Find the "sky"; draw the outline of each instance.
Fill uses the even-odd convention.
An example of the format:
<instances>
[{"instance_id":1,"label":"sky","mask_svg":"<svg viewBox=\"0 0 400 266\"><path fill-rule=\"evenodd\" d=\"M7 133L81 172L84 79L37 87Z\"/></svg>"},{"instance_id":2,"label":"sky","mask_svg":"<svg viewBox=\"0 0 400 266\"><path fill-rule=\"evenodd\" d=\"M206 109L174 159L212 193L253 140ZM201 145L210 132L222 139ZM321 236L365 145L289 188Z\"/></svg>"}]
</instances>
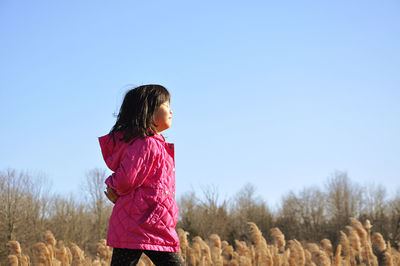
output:
<instances>
[{"instance_id":1,"label":"sky","mask_svg":"<svg viewBox=\"0 0 400 266\"><path fill-rule=\"evenodd\" d=\"M78 193L87 172L94 168L106 169L96 137L107 134L113 125L125 92L135 86L151 83L162 84L170 91L173 123L171 128L163 132L168 142L175 143L177 197L193 190L198 194L209 187L217 188L221 198L232 197L249 182L256 188L256 194L273 207L289 192L312 186L322 187L336 171L346 172L352 181L361 184L375 184L384 186L390 194L400 189L400 15L400 1L349 1L209 1L21 1L1 0L0 5L0 126L0 171L10 168L43 174L51 181L53 191L63 194Z\"/></svg>"}]
</instances>

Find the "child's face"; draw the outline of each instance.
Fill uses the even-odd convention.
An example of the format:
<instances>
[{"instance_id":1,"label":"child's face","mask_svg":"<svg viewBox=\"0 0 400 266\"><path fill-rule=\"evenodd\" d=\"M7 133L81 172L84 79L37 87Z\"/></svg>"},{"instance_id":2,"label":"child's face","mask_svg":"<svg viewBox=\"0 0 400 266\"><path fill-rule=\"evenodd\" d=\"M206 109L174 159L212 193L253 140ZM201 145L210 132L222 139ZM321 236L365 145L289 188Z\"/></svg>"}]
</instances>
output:
<instances>
[{"instance_id":1,"label":"child's face","mask_svg":"<svg viewBox=\"0 0 400 266\"><path fill-rule=\"evenodd\" d=\"M154 121L157 126L155 129L159 133L167 129L171 126L172 122L172 111L169 106L169 101L165 101L161 106L156 109L154 116Z\"/></svg>"}]
</instances>

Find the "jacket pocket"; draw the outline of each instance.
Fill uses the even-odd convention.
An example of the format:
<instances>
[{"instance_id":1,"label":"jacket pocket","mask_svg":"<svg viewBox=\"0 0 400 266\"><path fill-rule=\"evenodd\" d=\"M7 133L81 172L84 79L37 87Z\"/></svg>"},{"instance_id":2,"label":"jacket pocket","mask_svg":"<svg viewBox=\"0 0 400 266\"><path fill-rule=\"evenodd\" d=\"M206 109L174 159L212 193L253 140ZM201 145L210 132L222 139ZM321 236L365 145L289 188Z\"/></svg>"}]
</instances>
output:
<instances>
[{"instance_id":1,"label":"jacket pocket","mask_svg":"<svg viewBox=\"0 0 400 266\"><path fill-rule=\"evenodd\" d=\"M168 225L168 216L169 216L167 208L166 209L163 205L157 204L156 205L150 212L148 216L146 216L143 223L141 223L141 227L152 231L163 231Z\"/></svg>"}]
</instances>

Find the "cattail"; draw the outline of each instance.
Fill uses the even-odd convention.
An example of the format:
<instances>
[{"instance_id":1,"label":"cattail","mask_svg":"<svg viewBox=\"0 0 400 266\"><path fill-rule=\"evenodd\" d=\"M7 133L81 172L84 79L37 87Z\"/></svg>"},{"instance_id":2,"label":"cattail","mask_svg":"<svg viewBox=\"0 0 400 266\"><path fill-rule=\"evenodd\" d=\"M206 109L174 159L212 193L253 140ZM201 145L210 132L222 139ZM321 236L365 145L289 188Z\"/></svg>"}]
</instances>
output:
<instances>
[{"instance_id":1,"label":"cattail","mask_svg":"<svg viewBox=\"0 0 400 266\"><path fill-rule=\"evenodd\" d=\"M360 239L361 248L362 246L363 248L366 244L368 240L368 233L363 226L358 220L354 218L350 218L351 223L353 228L357 233Z\"/></svg>"},{"instance_id":2,"label":"cattail","mask_svg":"<svg viewBox=\"0 0 400 266\"><path fill-rule=\"evenodd\" d=\"M375 255L373 251L371 242L367 242L365 246L362 251L362 256L365 262L370 265L378 265L378 261L376 256Z\"/></svg>"},{"instance_id":3,"label":"cattail","mask_svg":"<svg viewBox=\"0 0 400 266\"><path fill-rule=\"evenodd\" d=\"M195 236L197 237L193 238L193 243L198 243L201 250L201 258L204 257L205 263L210 264L212 264L211 253L210 249L207 245L202 239L200 236Z\"/></svg>"},{"instance_id":4,"label":"cattail","mask_svg":"<svg viewBox=\"0 0 400 266\"><path fill-rule=\"evenodd\" d=\"M385 253L384 251L384 256L386 264L386 266L393 266L394 264L393 265L393 260L391 255L390 252L386 251Z\"/></svg>"},{"instance_id":5,"label":"cattail","mask_svg":"<svg viewBox=\"0 0 400 266\"><path fill-rule=\"evenodd\" d=\"M189 248L189 250L188 254L186 258L187 259L188 265L197 265L197 258L194 252L192 252L192 248Z\"/></svg>"},{"instance_id":6,"label":"cattail","mask_svg":"<svg viewBox=\"0 0 400 266\"><path fill-rule=\"evenodd\" d=\"M364 224L364 227L367 233L367 242L370 242L370 238L371 230L372 226L369 220L367 219Z\"/></svg>"},{"instance_id":7,"label":"cattail","mask_svg":"<svg viewBox=\"0 0 400 266\"><path fill-rule=\"evenodd\" d=\"M68 260L70 264L72 264L73 258L73 256L71 250L67 247L66 246Z\"/></svg>"},{"instance_id":8,"label":"cattail","mask_svg":"<svg viewBox=\"0 0 400 266\"><path fill-rule=\"evenodd\" d=\"M331 266L331 261L325 252L321 251L316 254L316 259L317 265L324 266Z\"/></svg>"},{"instance_id":9,"label":"cattail","mask_svg":"<svg viewBox=\"0 0 400 266\"><path fill-rule=\"evenodd\" d=\"M239 266L245 266L252 265L252 262L250 257L240 256L239 259Z\"/></svg>"},{"instance_id":10,"label":"cattail","mask_svg":"<svg viewBox=\"0 0 400 266\"><path fill-rule=\"evenodd\" d=\"M9 262L10 266L18 266L18 259L16 255L8 255Z\"/></svg>"},{"instance_id":11,"label":"cattail","mask_svg":"<svg viewBox=\"0 0 400 266\"><path fill-rule=\"evenodd\" d=\"M15 255L17 259L19 264L22 266L26 266L30 264L30 258L22 253L21 246L20 248L20 243L17 241L9 241L7 244L8 248L9 246L10 255Z\"/></svg>"},{"instance_id":12,"label":"cattail","mask_svg":"<svg viewBox=\"0 0 400 266\"><path fill-rule=\"evenodd\" d=\"M75 243L71 243L71 248L73 256L73 264L80 265L82 265L85 261L84 251L79 248Z\"/></svg>"},{"instance_id":13,"label":"cattail","mask_svg":"<svg viewBox=\"0 0 400 266\"><path fill-rule=\"evenodd\" d=\"M52 232L50 231L46 231L44 232L45 240L46 244L51 246L54 247L55 247L57 242Z\"/></svg>"},{"instance_id":14,"label":"cattail","mask_svg":"<svg viewBox=\"0 0 400 266\"><path fill-rule=\"evenodd\" d=\"M232 260L229 264L229 266L239 266L239 262L235 260Z\"/></svg>"},{"instance_id":15,"label":"cattail","mask_svg":"<svg viewBox=\"0 0 400 266\"><path fill-rule=\"evenodd\" d=\"M137 266L146 266L146 264L141 260L140 259L136 265Z\"/></svg>"},{"instance_id":16,"label":"cattail","mask_svg":"<svg viewBox=\"0 0 400 266\"><path fill-rule=\"evenodd\" d=\"M379 233L376 232L372 234L372 245L374 252L376 255L379 265L383 265L385 260L385 255L384 253L387 249L387 247L382 235Z\"/></svg>"},{"instance_id":17,"label":"cattail","mask_svg":"<svg viewBox=\"0 0 400 266\"><path fill-rule=\"evenodd\" d=\"M17 241L9 241L7 244L9 248L11 255L17 255L21 254L21 250L20 243Z\"/></svg>"},{"instance_id":18,"label":"cattail","mask_svg":"<svg viewBox=\"0 0 400 266\"><path fill-rule=\"evenodd\" d=\"M298 265L301 266L306 264L305 252L300 242L295 239L292 241L294 241L297 252L298 260Z\"/></svg>"},{"instance_id":19,"label":"cattail","mask_svg":"<svg viewBox=\"0 0 400 266\"><path fill-rule=\"evenodd\" d=\"M356 231L351 227L347 227L349 230L349 235L348 240L349 238L350 245L352 248L356 253L357 254L361 252L361 244L360 239Z\"/></svg>"},{"instance_id":20,"label":"cattail","mask_svg":"<svg viewBox=\"0 0 400 266\"><path fill-rule=\"evenodd\" d=\"M382 252L386 250L386 244L384 240L382 235L380 233L374 232L372 236L372 240L373 248L377 250L378 252Z\"/></svg>"},{"instance_id":21,"label":"cattail","mask_svg":"<svg viewBox=\"0 0 400 266\"><path fill-rule=\"evenodd\" d=\"M206 260L204 256L202 256L201 259L199 266L206 266Z\"/></svg>"},{"instance_id":22,"label":"cattail","mask_svg":"<svg viewBox=\"0 0 400 266\"><path fill-rule=\"evenodd\" d=\"M233 257L231 261L230 260L230 264L234 263L235 265L236 263L239 264L240 258L240 257L236 251L234 249L233 253Z\"/></svg>"},{"instance_id":23,"label":"cattail","mask_svg":"<svg viewBox=\"0 0 400 266\"><path fill-rule=\"evenodd\" d=\"M283 234L280 230L280 229L275 227L270 230L272 238L273 238L275 243L278 247L280 252L283 252L285 248L285 238Z\"/></svg>"},{"instance_id":24,"label":"cattail","mask_svg":"<svg viewBox=\"0 0 400 266\"><path fill-rule=\"evenodd\" d=\"M282 265L289 266L290 264L290 249L287 249L283 252L281 260Z\"/></svg>"},{"instance_id":25,"label":"cattail","mask_svg":"<svg viewBox=\"0 0 400 266\"><path fill-rule=\"evenodd\" d=\"M45 242L47 247L49 251L50 256L50 260L51 260L53 264L57 263L52 261L55 259L55 246L57 242L54 236L51 231L45 231L44 234Z\"/></svg>"},{"instance_id":26,"label":"cattail","mask_svg":"<svg viewBox=\"0 0 400 266\"><path fill-rule=\"evenodd\" d=\"M103 266L99 258L97 258L92 262L91 266Z\"/></svg>"},{"instance_id":27,"label":"cattail","mask_svg":"<svg viewBox=\"0 0 400 266\"><path fill-rule=\"evenodd\" d=\"M394 248L393 249L392 247L391 252L393 263L395 265L400 265L400 252Z\"/></svg>"},{"instance_id":28,"label":"cattail","mask_svg":"<svg viewBox=\"0 0 400 266\"><path fill-rule=\"evenodd\" d=\"M91 258L87 256L84 258L83 264L82 262L83 266L89 265L92 265L92 258Z\"/></svg>"},{"instance_id":29,"label":"cattail","mask_svg":"<svg viewBox=\"0 0 400 266\"><path fill-rule=\"evenodd\" d=\"M289 256L287 260L288 260L287 264L290 266L297 266L297 261L296 263L295 257ZM291 253L293 252L289 252L290 255L292 255Z\"/></svg>"},{"instance_id":30,"label":"cattail","mask_svg":"<svg viewBox=\"0 0 400 266\"><path fill-rule=\"evenodd\" d=\"M312 253L310 254L317 253L320 251L320 250L317 244L313 243L308 243L307 245L307 249Z\"/></svg>"},{"instance_id":31,"label":"cattail","mask_svg":"<svg viewBox=\"0 0 400 266\"><path fill-rule=\"evenodd\" d=\"M221 245L222 246L220 237L216 234L211 234L209 238L213 247L215 247L221 249Z\"/></svg>"},{"instance_id":32,"label":"cattail","mask_svg":"<svg viewBox=\"0 0 400 266\"><path fill-rule=\"evenodd\" d=\"M221 243L221 249L225 248L225 247L229 246L229 243L225 240L224 239Z\"/></svg>"},{"instance_id":33,"label":"cattail","mask_svg":"<svg viewBox=\"0 0 400 266\"><path fill-rule=\"evenodd\" d=\"M233 260L234 255L234 251L233 247L229 245L229 246L224 247L222 250L222 255L221 253L223 260L223 265L225 265L229 263Z\"/></svg>"},{"instance_id":34,"label":"cattail","mask_svg":"<svg viewBox=\"0 0 400 266\"><path fill-rule=\"evenodd\" d=\"M177 232L179 237L180 243L180 253L182 258L186 263L189 250L189 245L187 237L189 234L189 233L184 231L183 229L179 228L178 227Z\"/></svg>"},{"instance_id":35,"label":"cattail","mask_svg":"<svg viewBox=\"0 0 400 266\"><path fill-rule=\"evenodd\" d=\"M104 239L102 239L98 242L97 247L98 254L100 258L100 262L103 263L110 264L112 256L112 251L110 247L108 245L107 247L106 240Z\"/></svg>"},{"instance_id":36,"label":"cattail","mask_svg":"<svg viewBox=\"0 0 400 266\"><path fill-rule=\"evenodd\" d=\"M26 266L30 265L30 260L29 256L22 254L21 255L17 255L19 262L20 266Z\"/></svg>"},{"instance_id":37,"label":"cattail","mask_svg":"<svg viewBox=\"0 0 400 266\"><path fill-rule=\"evenodd\" d=\"M267 265L273 266L273 262L272 255L269 249L267 248L263 253L262 251L263 256L262 257L262 265L264 265L269 266Z\"/></svg>"},{"instance_id":38,"label":"cattail","mask_svg":"<svg viewBox=\"0 0 400 266\"><path fill-rule=\"evenodd\" d=\"M62 266L66 266L71 264L72 260L70 260L68 252L69 254L69 249L65 247L62 243L59 243L59 248L55 250L55 258L59 261L60 261Z\"/></svg>"},{"instance_id":39,"label":"cattail","mask_svg":"<svg viewBox=\"0 0 400 266\"><path fill-rule=\"evenodd\" d=\"M321 244L323 249L326 253L328 256L328 257L332 258L333 256L333 248L330 240L325 238L326 239L321 240Z\"/></svg>"},{"instance_id":40,"label":"cattail","mask_svg":"<svg viewBox=\"0 0 400 266\"><path fill-rule=\"evenodd\" d=\"M313 260L315 261L317 265L325 266L329 266L331 265L331 261L327 255L326 253L319 249L318 245L317 245L313 243L308 243L307 246L308 250L311 252Z\"/></svg>"},{"instance_id":41,"label":"cattail","mask_svg":"<svg viewBox=\"0 0 400 266\"><path fill-rule=\"evenodd\" d=\"M360 239L356 231L351 226L347 226L347 227L349 231L349 237L348 237L350 244L351 249L349 250L351 251L350 262L354 264L355 263L357 263L362 260L361 250L361 246Z\"/></svg>"},{"instance_id":42,"label":"cattail","mask_svg":"<svg viewBox=\"0 0 400 266\"><path fill-rule=\"evenodd\" d=\"M206 262L208 265L212 265L213 263L211 256L211 251L208 245L203 241L202 244L202 251L204 255L202 256L204 257Z\"/></svg>"},{"instance_id":43,"label":"cattail","mask_svg":"<svg viewBox=\"0 0 400 266\"><path fill-rule=\"evenodd\" d=\"M273 265L281 265L281 255L279 253L278 247L275 245L271 246L269 246L272 259L273 263ZM249 249L250 251L252 250L250 249ZM250 263L249 265L251 265Z\"/></svg>"},{"instance_id":44,"label":"cattail","mask_svg":"<svg viewBox=\"0 0 400 266\"><path fill-rule=\"evenodd\" d=\"M222 265L221 263L217 264L208 264L211 265L216 265L231 266L233 265L242 266L242 262L243 264L246 260L247 261L245 257L241 260L241 258L234 250L232 246L226 246L222 251L222 257L221 255L222 261Z\"/></svg>"},{"instance_id":45,"label":"cattail","mask_svg":"<svg viewBox=\"0 0 400 266\"><path fill-rule=\"evenodd\" d=\"M235 251L233 253L233 260L231 261L237 261L235 262L239 263L239 258L240 258L239 254Z\"/></svg>"},{"instance_id":46,"label":"cattail","mask_svg":"<svg viewBox=\"0 0 400 266\"><path fill-rule=\"evenodd\" d=\"M236 249L239 256L248 256L249 254L249 250L245 242L244 241L240 241L236 240L234 241L235 243Z\"/></svg>"},{"instance_id":47,"label":"cattail","mask_svg":"<svg viewBox=\"0 0 400 266\"><path fill-rule=\"evenodd\" d=\"M350 247L350 243L348 238L346 234L342 231L340 231L340 245L341 245L346 256L347 257L351 255Z\"/></svg>"},{"instance_id":48,"label":"cattail","mask_svg":"<svg viewBox=\"0 0 400 266\"><path fill-rule=\"evenodd\" d=\"M141 259L140 257L140 261L142 261L144 265L149 266L154 265L150 259L146 254L142 254Z\"/></svg>"},{"instance_id":49,"label":"cattail","mask_svg":"<svg viewBox=\"0 0 400 266\"><path fill-rule=\"evenodd\" d=\"M220 266L224 265L223 264L223 259L221 255L222 253L221 245L222 246L220 237L216 234L212 234L209 238L210 239L211 249L211 256L213 263L213 265Z\"/></svg>"},{"instance_id":50,"label":"cattail","mask_svg":"<svg viewBox=\"0 0 400 266\"><path fill-rule=\"evenodd\" d=\"M307 246L308 251L311 253L311 257L312 259L310 260L316 261L316 257L318 253L319 254L320 251L318 246L314 243L308 243Z\"/></svg>"},{"instance_id":51,"label":"cattail","mask_svg":"<svg viewBox=\"0 0 400 266\"><path fill-rule=\"evenodd\" d=\"M250 254L252 262L252 265L255 264L256 258L256 254L255 250L254 245L251 245L250 250Z\"/></svg>"},{"instance_id":52,"label":"cattail","mask_svg":"<svg viewBox=\"0 0 400 266\"><path fill-rule=\"evenodd\" d=\"M190 255L191 255L194 262L195 262L194 265L197 265L201 260L201 249L200 244L195 242L195 243L192 244L192 248L190 250Z\"/></svg>"},{"instance_id":53,"label":"cattail","mask_svg":"<svg viewBox=\"0 0 400 266\"><path fill-rule=\"evenodd\" d=\"M306 265L311 265L313 264L312 259L312 255L310 251L308 250L304 250L305 257L306 261Z\"/></svg>"},{"instance_id":54,"label":"cattail","mask_svg":"<svg viewBox=\"0 0 400 266\"><path fill-rule=\"evenodd\" d=\"M38 243L36 243L33 248L33 265L43 264L44 265L51 265L52 261L51 258L50 253L47 247L44 243L40 242Z\"/></svg>"},{"instance_id":55,"label":"cattail","mask_svg":"<svg viewBox=\"0 0 400 266\"><path fill-rule=\"evenodd\" d=\"M298 254L296 246L296 244L293 240L289 240L289 245L290 255L288 259L289 259L289 265L292 265L294 261L295 263L299 260L298 258Z\"/></svg>"},{"instance_id":56,"label":"cattail","mask_svg":"<svg viewBox=\"0 0 400 266\"><path fill-rule=\"evenodd\" d=\"M255 244L256 248L256 263L258 266L261 262L264 265L269 265L273 263L272 258L267 248L267 243L261 232L255 223L249 222L248 225L250 226L250 230L253 241Z\"/></svg>"},{"instance_id":57,"label":"cattail","mask_svg":"<svg viewBox=\"0 0 400 266\"><path fill-rule=\"evenodd\" d=\"M256 245L257 246L262 246L266 248L267 246L266 240L263 237L261 232L255 223L251 222L248 222L249 227L250 225L250 230L253 241Z\"/></svg>"},{"instance_id":58,"label":"cattail","mask_svg":"<svg viewBox=\"0 0 400 266\"><path fill-rule=\"evenodd\" d=\"M310 250L317 265L325 266L329 266L331 265L329 257L328 258L327 253L319 249L319 247L315 244L311 244L309 247Z\"/></svg>"},{"instance_id":59,"label":"cattail","mask_svg":"<svg viewBox=\"0 0 400 266\"><path fill-rule=\"evenodd\" d=\"M251 264L251 252L247 245L244 241L240 241L236 240L233 242L235 242L236 250L238 255L238 259L237 259L240 265L244 265L242 264L246 261L250 261L250 266Z\"/></svg>"},{"instance_id":60,"label":"cattail","mask_svg":"<svg viewBox=\"0 0 400 266\"><path fill-rule=\"evenodd\" d=\"M342 245L339 244L337 247L336 252L334 258L334 266L338 266L342 265L342 257L341 255Z\"/></svg>"}]
</instances>

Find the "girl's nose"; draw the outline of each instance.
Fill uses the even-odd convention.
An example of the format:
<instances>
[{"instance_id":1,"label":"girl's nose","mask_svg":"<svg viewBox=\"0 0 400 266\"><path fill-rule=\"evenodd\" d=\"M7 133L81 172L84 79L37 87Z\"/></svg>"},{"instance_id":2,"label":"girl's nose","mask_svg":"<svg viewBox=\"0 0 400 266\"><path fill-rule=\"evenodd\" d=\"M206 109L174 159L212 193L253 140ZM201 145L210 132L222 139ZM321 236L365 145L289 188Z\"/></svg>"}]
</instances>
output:
<instances>
[{"instance_id":1,"label":"girl's nose","mask_svg":"<svg viewBox=\"0 0 400 266\"><path fill-rule=\"evenodd\" d=\"M173 112L171 108L170 110L170 114L174 113Z\"/></svg>"}]
</instances>

